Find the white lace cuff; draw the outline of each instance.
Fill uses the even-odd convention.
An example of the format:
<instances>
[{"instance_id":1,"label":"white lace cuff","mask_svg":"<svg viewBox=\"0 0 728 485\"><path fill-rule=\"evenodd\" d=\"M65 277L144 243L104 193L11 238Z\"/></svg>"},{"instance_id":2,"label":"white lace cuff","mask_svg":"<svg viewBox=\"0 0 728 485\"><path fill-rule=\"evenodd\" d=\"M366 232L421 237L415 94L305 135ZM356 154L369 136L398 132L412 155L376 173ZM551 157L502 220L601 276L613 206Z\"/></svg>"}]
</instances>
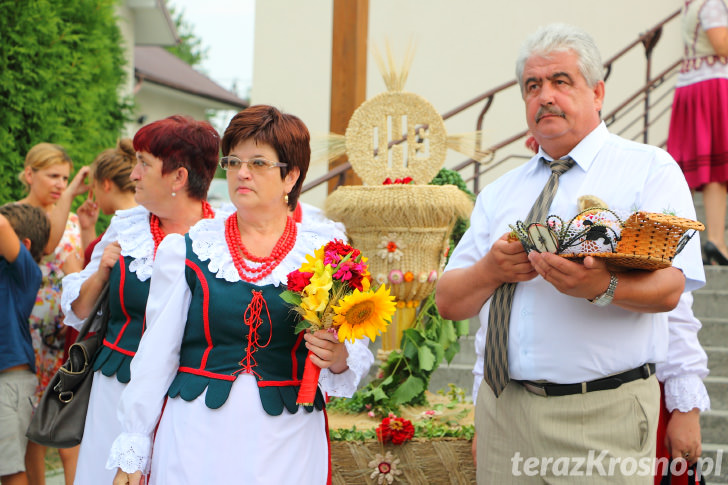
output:
<instances>
[{"instance_id":1,"label":"white lace cuff","mask_svg":"<svg viewBox=\"0 0 728 485\"><path fill-rule=\"evenodd\" d=\"M363 376L367 374L374 360L373 355L368 347L369 339L367 338L355 341L353 344L347 341L345 343L348 353L347 361L348 369L340 374L334 374L328 369L322 369L319 379L319 384L323 392L331 396L350 397L354 394Z\"/></svg>"},{"instance_id":2,"label":"white lace cuff","mask_svg":"<svg viewBox=\"0 0 728 485\"><path fill-rule=\"evenodd\" d=\"M676 409L682 412L687 412L697 407L702 413L710 408L710 400L703 382L699 376L692 374L669 378L664 383L664 389L666 408L671 412Z\"/></svg>"},{"instance_id":3,"label":"white lace cuff","mask_svg":"<svg viewBox=\"0 0 728 485\"><path fill-rule=\"evenodd\" d=\"M143 434L135 433L122 433L114 441L106 464L106 468L112 470L118 468L127 473L133 473L137 471L141 471L146 475L149 471L149 458L151 454L151 448L152 442L151 437Z\"/></svg>"}]
</instances>

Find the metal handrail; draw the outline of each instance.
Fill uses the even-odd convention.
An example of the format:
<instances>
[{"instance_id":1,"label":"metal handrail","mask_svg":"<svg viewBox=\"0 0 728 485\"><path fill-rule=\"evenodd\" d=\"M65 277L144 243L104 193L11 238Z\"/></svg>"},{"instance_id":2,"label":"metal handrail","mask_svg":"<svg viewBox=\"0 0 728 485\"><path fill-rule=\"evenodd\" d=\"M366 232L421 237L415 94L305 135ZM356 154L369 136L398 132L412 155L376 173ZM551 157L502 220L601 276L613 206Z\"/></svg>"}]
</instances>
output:
<instances>
[{"instance_id":1,"label":"metal handrail","mask_svg":"<svg viewBox=\"0 0 728 485\"><path fill-rule=\"evenodd\" d=\"M614 63L640 45L644 48L646 57L645 84L603 118L608 126L625 117L641 104L643 110L621 130L625 131L642 120L642 128L636 136L641 136L643 142L647 143L648 139L649 127L669 112L669 107L661 110L656 117L650 118L650 112L652 108L650 93L665 83L665 81L676 74L680 61L676 61L655 77L651 76L652 54L661 36L663 26L680 15L680 9L678 9L650 29L638 36L635 40L604 62L606 81L612 72ZM504 83L442 114L442 119L446 120L480 103L485 102L476 119L475 127L479 132L482 128L484 119L497 95L519 84L516 79ZM528 155L508 154L500 160L494 160L485 166L473 159L467 159L452 168L457 171L465 170L472 165L473 169L472 175L463 177L466 182L472 184L472 189L476 194L480 189L480 177L501 165L514 159L530 159ZM337 186L344 184L346 172L352 167L348 161L335 167L327 173L303 186L301 192L305 192L338 177ZM526 137L528 130L523 130L493 145L488 149L494 153ZM659 96L658 101L665 100L672 90Z\"/></svg>"}]
</instances>

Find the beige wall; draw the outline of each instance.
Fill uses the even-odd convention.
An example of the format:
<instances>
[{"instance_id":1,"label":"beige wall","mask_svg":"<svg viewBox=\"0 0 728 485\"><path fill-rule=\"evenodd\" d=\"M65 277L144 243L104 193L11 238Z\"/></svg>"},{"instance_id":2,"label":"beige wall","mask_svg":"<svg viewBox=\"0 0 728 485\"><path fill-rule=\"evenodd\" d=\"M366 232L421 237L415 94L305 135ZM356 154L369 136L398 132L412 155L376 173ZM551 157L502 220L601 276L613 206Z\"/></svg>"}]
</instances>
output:
<instances>
[{"instance_id":1,"label":"beige wall","mask_svg":"<svg viewBox=\"0 0 728 485\"><path fill-rule=\"evenodd\" d=\"M465 0L370 0L369 35L370 52L367 76L367 98L386 90L373 58L371 46L375 45L382 51L387 38L397 58L401 58L410 39L417 45L405 90L424 96L441 114L500 84L515 79L514 66L519 46L525 37L539 26L553 22L566 22L582 27L593 35L605 59L611 57L636 39L638 35L658 23L680 7L681 0L612 0L605 2L590 0L560 0L554 3L535 0L511 0L500 2ZM269 103L300 116L314 134L328 131L331 55L332 0L266 0L257 2L253 80L251 103ZM485 120L486 142L495 143L525 127L523 104L516 91L495 101ZM629 93L633 92L645 77L644 52L641 48L616 67L608 81L604 112L608 112ZM666 29L655 52L653 73L659 72L671 61L680 57L679 19ZM480 105L445 122L449 134L473 131ZM324 190L303 196L303 200L320 206L325 196ZM655 128L654 143L663 142L667 129L664 123ZM465 158L450 151L445 165L451 166ZM309 181L325 172L325 165L311 167Z\"/></svg>"},{"instance_id":2,"label":"beige wall","mask_svg":"<svg viewBox=\"0 0 728 485\"><path fill-rule=\"evenodd\" d=\"M134 75L134 48L135 43L134 14L132 10L125 5L118 4L116 7L117 15L119 19L118 25L119 25L124 46L124 53L126 61L124 68L126 75L125 83L120 88L121 97L132 96L135 82ZM122 136L129 137L133 135L136 129L132 124L127 124L124 128L124 132Z\"/></svg>"}]
</instances>

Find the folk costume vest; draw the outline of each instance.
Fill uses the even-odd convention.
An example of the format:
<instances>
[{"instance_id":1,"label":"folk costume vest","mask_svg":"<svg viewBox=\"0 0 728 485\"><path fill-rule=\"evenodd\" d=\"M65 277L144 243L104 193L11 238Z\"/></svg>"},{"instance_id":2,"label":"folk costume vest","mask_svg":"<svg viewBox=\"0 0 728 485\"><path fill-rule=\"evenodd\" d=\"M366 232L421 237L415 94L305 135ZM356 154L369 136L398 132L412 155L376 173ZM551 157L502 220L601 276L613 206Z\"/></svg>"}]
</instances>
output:
<instances>
[{"instance_id":1,"label":"folk costume vest","mask_svg":"<svg viewBox=\"0 0 728 485\"><path fill-rule=\"evenodd\" d=\"M118 381L122 383L128 383L130 379L130 363L138 348L139 343L145 327L145 310L150 288L150 279L141 282L136 275L128 269L134 258L120 256L119 260L112 269L110 275L110 292L109 296L110 314L106 336L94 364L94 371L99 370L105 375L110 377L116 375Z\"/></svg>"},{"instance_id":2,"label":"folk costume vest","mask_svg":"<svg viewBox=\"0 0 728 485\"><path fill-rule=\"evenodd\" d=\"M212 409L220 408L226 401L233 383L240 373L255 375L262 405L269 415L280 415L284 408L292 414L298 411L296 400L308 351L304 345L303 334L294 334L297 317L279 296L286 286L263 285L259 286L243 281L230 282L215 276L193 251L190 237L186 234L186 280L191 292L191 301L180 351L180 367L168 391L169 398L180 397L188 401L194 400L206 390L205 404ZM321 410L324 406L323 396L318 389L313 407L303 407L309 413L315 408Z\"/></svg>"}]
</instances>

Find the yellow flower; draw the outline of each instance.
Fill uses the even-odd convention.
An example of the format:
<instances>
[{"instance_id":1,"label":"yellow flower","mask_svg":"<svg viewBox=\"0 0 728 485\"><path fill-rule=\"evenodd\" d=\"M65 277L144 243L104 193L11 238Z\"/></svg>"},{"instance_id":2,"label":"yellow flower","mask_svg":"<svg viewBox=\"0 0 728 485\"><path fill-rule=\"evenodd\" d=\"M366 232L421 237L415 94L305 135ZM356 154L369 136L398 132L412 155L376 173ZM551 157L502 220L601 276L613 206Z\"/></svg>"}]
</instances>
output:
<instances>
[{"instance_id":1,"label":"yellow flower","mask_svg":"<svg viewBox=\"0 0 728 485\"><path fill-rule=\"evenodd\" d=\"M313 274L309 284L303 289L301 307L308 312L321 312L325 309L329 302L329 292L333 283L332 275L333 271L330 265L323 265L322 261L318 260L313 263ZM305 318L310 321L309 318Z\"/></svg>"},{"instance_id":2,"label":"yellow flower","mask_svg":"<svg viewBox=\"0 0 728 485\"><path fill-rule=\"evenodd\" d=\"M323 327L322 326L322 325L318 315L318 313L306 309L304 314L303 315L303 319L309 322L313 326L317 328Z\"/></svg>"},{"instance_id":3,"label":"yellow flower","mask_svg":"<svg viewBox=\"0 0 728 485\"><path fill-rule=\"evenodd\" d=\"M390 295L388 288L383 285L375 292L371 291L360 292L357 290L342 298L334 308L334 325L338 327L338 335L341 342L348 338L351 342L365 335L369 337L372 341L386 329L395 311L394 297Z\"/></svg>"},{"instance_id":4,"label":"yellow flower","mask_svg":"<svg viewBox=\"0 0 728 485\"><path fill-rule=\"evenodd\" d=\"M305 255L306 260L299 269L299 271L304 272L315 272L315 267L317 262L323 263L325 245L315 251L313 256L309 254Z\"/></svg>"}]
</instances>

